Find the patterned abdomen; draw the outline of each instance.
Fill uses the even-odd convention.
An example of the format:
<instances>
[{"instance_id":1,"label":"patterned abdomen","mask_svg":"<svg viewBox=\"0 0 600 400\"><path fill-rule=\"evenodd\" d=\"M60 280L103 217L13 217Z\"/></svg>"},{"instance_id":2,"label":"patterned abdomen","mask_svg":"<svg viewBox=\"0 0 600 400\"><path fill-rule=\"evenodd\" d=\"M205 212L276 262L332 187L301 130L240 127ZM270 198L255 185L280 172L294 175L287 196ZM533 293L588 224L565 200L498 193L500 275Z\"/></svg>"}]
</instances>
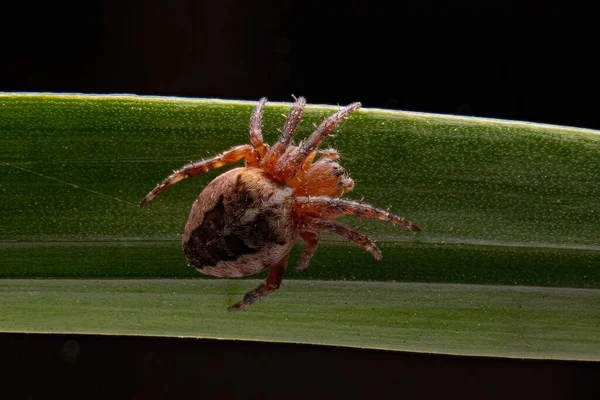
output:
<instances>
[{"instance_id":1,"label":"patterned abdomen","mask_svg":"<svg viewBox=\"0 0 600 400\"><path fill-rule=\"evenodd\" d=\"M183 243L184 253L189 263L201 273L214 276L238 277L255 274L273 265L287 254L296 240L297 231L292 214L293 190L277 183L266 176L261 170L253 168L237 168L221 175L208 185L193 204L183 235Z\"/></svg>"}]
</instances>

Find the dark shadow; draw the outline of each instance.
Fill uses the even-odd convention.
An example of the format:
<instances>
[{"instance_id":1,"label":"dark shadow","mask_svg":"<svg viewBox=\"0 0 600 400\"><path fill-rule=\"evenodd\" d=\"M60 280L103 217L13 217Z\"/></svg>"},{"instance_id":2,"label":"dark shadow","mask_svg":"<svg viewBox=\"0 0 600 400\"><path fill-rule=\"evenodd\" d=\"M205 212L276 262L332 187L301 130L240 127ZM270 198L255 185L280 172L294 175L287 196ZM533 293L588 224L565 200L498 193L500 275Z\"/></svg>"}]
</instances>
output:
<instances>
[{"instance_id":1,"label":"dark shadow","mask_svg":"<svg viewBox=\"0 0 600 400\"><path fill-rule=\"evenodd\" d=\"M275 398L279 399L302 398L452 398L505 399L528 398L558 399L569 398L600 398L600 391L597 379L600 375L600 363L587 362L509 359L450 356L304 345L252 342L167 338L86 335L16 334L0 334L3 398L42 398L163 399L186 398Z\"/></svg>"}]
</instances>

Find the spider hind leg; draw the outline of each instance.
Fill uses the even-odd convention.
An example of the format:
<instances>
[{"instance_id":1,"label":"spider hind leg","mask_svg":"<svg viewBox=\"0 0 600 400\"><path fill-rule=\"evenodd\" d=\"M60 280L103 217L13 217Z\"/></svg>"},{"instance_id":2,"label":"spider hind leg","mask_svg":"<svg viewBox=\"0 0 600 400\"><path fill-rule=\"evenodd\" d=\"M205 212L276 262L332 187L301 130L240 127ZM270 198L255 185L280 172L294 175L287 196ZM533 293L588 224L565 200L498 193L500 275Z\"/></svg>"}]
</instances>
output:
<instances>
[{"instance_id":1,"label":"spider hind leg","mask_svg":"<svg viewBox=\"0 0 600 400\"><path fill-rule=\"evenodd\" d=\"M278 290L281 284L289 258L289 253L285 257L272 267L266 280L266 281L255 289L247 293L242 300L228 308L228 311L232 312L239 311L253 304L262 298Z\"/></svg>"},{"instance_id":2,"label":"spider hind leg","mask_svg":"<svg viewBox=\"0 0 600 400\"><path fill-rule=\"evenodd\" d=\"M333 219L345 214L354 215L363 218L370 218L388 222L402 227L409 230L418 232L422 229L404 218L375 207L369 204L338 198L325 196L305 197L304 196L295 198L294 205L294 209L296 213L318 216L329 219Z\"/></svg>"},{"instance_id":3,"label":"spider hind leg","mask_svg":"<svg viewBox=\"0 0 600 400\"><path fill-rule=\"evenodd\" d=\"M318 235L314 232L310 231L301 231L299 234L305 243L305 247L297 263L296 268L297 271L301 271L305 269L309 266L310 261L312 257L316 251L318 246L319 239Z\"/></svg>"},{"instance_id":4,"label":"spider hind leg","mask_svg":"<svg viewBox=\"0 0 600 400\"><path fill-rule=\"evenodd\" d=\"M381 250L378 248L373 240L364 234L356 230L351 229L344 225L334 221L312 217L303 217L304 229L311 229L315 231L327 231L336 235L340 236L366 251L372 254L377 261L381 261L382 255Z\"/></svg>"}]
</instances>

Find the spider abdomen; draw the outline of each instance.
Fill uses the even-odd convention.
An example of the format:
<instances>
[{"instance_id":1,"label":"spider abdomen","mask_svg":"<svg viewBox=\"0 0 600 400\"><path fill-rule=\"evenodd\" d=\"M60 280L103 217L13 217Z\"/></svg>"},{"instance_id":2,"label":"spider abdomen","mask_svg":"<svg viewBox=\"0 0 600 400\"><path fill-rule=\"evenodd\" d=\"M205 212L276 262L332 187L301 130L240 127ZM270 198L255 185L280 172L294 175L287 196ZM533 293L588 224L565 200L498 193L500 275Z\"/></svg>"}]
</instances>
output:
<instances>
[{"instance_id":1,"label":"spider abdomen","mask_svg":"<svg viewBox=\"0 0 600 400\"><path fill-rule=\"evenodd\" d=\"M294 194L293 189L278 183L266 176L262 170L255 168L236 168L219 176L202 191L192 206L183 236L183 244L184 252L189 264L204 274L223 277L236 277L252 275L272 266L289 252L297 237L297 229L292 213Z\"/></svg>"}]
</instances>

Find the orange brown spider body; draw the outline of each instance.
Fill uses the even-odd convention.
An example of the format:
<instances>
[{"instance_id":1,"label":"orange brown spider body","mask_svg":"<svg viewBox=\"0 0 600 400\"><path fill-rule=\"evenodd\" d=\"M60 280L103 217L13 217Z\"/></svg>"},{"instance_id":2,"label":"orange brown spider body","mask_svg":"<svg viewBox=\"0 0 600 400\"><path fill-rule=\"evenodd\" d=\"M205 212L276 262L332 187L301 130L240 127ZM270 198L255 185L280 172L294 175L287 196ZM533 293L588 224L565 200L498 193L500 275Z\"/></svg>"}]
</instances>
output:
<instances>
[{"instance_id":1,"label":"orange brown spider body","mask_svg":"<svg viewBox=\"0 0 600 400\"><path fill-rule=\"evenodd\" d=\"M306 268L317 248L320 232L325 231L338 235L369 252L379 261L382 253L368 236L334 221L342 214L351 214L365 218L373 218L389 222L413 231L421 231L417 226L402 218L368 204L342 199L343 195L353 189L354 183L339 164L339 153L333 149L318 152L318 146L343 120L360 107L360 103L353 103L324 120L308 139L295 146L291 143L304 112L305 100L300 96L290 112L278 142L271 147L264 143L261 128L263 111L266 99L261 99L250 119L250 145L237 146L215 157L185 165L156 186L141 202L142 207L172 185L184 179L245 159L246 167L233 169L219 176L204 189L193 204L183 233L183 249L189 264L204 274L222 277L238 277L252 275L270 268L266 282L245 295L241 301L230 307L230 311L241 310L279 288L287 265L290 252L299 235L306 245L296 267L300 270Z\"/></svg>"}]
</instances>

